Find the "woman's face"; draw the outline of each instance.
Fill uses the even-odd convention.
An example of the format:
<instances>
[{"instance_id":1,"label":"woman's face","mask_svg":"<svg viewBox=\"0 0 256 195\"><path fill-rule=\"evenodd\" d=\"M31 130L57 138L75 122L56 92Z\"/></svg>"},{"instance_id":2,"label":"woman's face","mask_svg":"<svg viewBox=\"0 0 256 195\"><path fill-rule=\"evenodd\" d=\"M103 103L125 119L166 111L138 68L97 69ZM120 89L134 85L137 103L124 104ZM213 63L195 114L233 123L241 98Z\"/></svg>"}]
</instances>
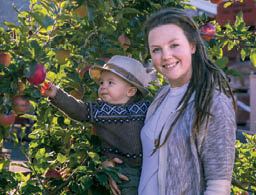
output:
<instances>
[{"instance_id":1,"label":"woman's face","mask_svg":"<svg viewBox=\"0 0 256 195\"><path fill-rule=\"evenodd\" d=\"M183 85L189 81L192 75L192 56L195 52L195 47L190 44L182 29L178 26L173 24L165 24L167 25L162 25L155 28L150 31L148 36L148 40L149 48L152 60L154 65L158 72L159 72L165 76L169 83L173 87L179 87Z\"/></svg>"}]
</instances>

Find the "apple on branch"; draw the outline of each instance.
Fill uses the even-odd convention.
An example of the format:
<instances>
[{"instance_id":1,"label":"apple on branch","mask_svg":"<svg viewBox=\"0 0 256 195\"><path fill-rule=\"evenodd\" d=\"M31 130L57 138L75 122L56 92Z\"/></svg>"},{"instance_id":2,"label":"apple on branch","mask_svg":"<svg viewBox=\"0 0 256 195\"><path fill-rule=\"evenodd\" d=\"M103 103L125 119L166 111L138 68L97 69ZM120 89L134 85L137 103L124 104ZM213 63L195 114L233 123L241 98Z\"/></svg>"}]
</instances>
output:
<instances>
[{"instance_id":1,"label":"apple on branch","mask_svg":"<svg viewBox=\"0 0 256 195\"><path fill-rule=\"evenodd\" d=\"M222 3L222 0L210 0L210 2L214 4L218 4Z\"/></svg>"},{"instance_id":2,"label":"apple on branch","mask_svg":"<svg viewBox=\"0 0 256 195\"><path fill-rule=\"evenodd\" d=\"M48 178L61 178L61 174L55 169L51 169L47 170L47 172L45 173L45 177Z\"/></svg>"},{"instance_id":3,"label":"apple on branch","mask_svg":"<svg viewBox=\"0 0 256 195\"><path fill-rule=\"evenodd\" d=\"M79 78L82 80L84 77L85 72L88 72L90 68L90 66L86 66L78 69Z\"/></svg>"},{"instance_id":4,"label":"apple on branch","mask_svg":"<svg viewBox=\"0 0 256 195\"><path fill-rule=\"evenodd\" d=\"M8 112L10 113L0 113L0 125L6 127L13 124L15 121L15 115L13 111Z\"/></svg>"},{"instance_id":5,"label":"apple on branch","mask_svg":"<svg viewBox=\"0 0 256 195\"><path fill-rule=\"evenodd\" d=\"M107 58L103 57L102 58L98 58L97 60L100 65L102 65L106 64L109 60L111 58Z\"/></svg>"},{"instance_id":6,"label":"apple on branch","mask_svg":"<svg viewBox=\"0 0 256 195\"><path fill-rule=\"evenodd\" d=\"M118 41L122 44L120 45L123 46L129 47L131 44L131 43L128 37L123 33L118 37Z\"/></svg>"},{"instance_id":7,"label":"apple on branch","mask_svg":"<svg viewBox=\"0 0 256 195\"><path fill-rule=\"evenodd\" d=\"M34 85L38 85L42 84L45 80L46 76L46 70L43 64L37 64L37 66L34 73L31 77L27 77L27 79L30 83Z\"/></svg>"},{"instance_id":8,"label":"apple on branch","mask_svg":"<svg viewBox=\"0 0 256 195\"><path fill-rule=\"evenodd\" d=\"M202 38L209 42L216 34L216 29L214 25L210 23L209 23L205 25L200 27L201 35Z\"/></svg>"},{"instance_id":9,"label":"apple on branch","mask_svg":"<svg viewBox=\"0 0 256 195\"><path fill-rule=\"evenodd\" d=\"M4 64L6 67L9 67L11 60L11 58L9 54L7 53L0 53L0 63Z\"/></svg>"},{"instance_id":10,"label":"apple on branch","mask_svg":"<svg viewBox=\"0 0 256 195\"><path fill-rule=\"evenodd\" d=\"M109 58L100 58L100 60L104 61L106 63L111 59Z\"/></svg>"}]
</instances>

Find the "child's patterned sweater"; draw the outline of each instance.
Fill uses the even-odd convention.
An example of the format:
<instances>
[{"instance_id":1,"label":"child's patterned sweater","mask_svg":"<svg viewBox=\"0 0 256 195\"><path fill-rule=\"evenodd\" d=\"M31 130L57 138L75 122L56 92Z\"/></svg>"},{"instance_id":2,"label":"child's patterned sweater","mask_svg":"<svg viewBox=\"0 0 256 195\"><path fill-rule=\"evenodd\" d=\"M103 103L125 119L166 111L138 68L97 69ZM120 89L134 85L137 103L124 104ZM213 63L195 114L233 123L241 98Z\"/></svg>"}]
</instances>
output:
<instances>
[{"instance_id":1,"label":"child's patterned sweater","mask_svg":"<svg viewBox=\"0 0 256 195\"><path fill-rule=\"evenodd\" d=\"M149 101L143 100L123 105L114 105L106 103L101 101L89 102L85 102L79 101L72 97L62 90L58 89L55 97L50 99L51 103L55 106L61 110L72 119L82 122L88 122L92 123L101 141L102 152L104 152L107 158L117 157L121 159L129 165L134 167L141 166L142 160L142 148L140 138L140 133L143 126L147 110L149 106Z\"/></svg>"}]
</instances>

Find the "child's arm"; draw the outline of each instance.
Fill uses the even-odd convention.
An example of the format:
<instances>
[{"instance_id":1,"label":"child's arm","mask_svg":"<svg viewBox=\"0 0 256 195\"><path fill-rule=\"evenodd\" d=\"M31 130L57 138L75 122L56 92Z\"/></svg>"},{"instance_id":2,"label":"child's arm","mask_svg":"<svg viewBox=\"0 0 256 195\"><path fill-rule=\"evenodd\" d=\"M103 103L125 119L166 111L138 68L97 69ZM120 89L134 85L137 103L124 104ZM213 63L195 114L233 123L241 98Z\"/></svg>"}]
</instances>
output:
<instances>
[{"instance_id":1,"label":"child's arm","mask_svg":"<svg viewBox=\"0 0 256 195\"><path fill-rule=\"evenodd\" d=\"M74 97L68 94L64 91L61 89L57 87L52 83L50 83L48 87L44 90L44 94L42 94L46 97L49 97L50 103L56 107L72 119L77 120L75 121L85 122L90 120L90 115L89 117L90 111L89 104L87 104L74 98Z\"/></svg>"}]
</instances>

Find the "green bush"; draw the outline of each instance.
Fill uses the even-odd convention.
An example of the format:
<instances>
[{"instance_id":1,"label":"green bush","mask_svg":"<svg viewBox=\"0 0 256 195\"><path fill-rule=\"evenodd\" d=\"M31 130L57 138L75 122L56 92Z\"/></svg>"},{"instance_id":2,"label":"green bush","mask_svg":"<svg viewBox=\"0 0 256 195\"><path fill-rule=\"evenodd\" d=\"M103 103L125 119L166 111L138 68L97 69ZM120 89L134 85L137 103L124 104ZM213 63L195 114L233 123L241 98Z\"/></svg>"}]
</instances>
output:
<instances>
[{"instance_id":1,"label":"green bush","mask_svg":"<svg viewBox=\"0 0 256 195\"><path fill-rule=\"evenodd\" d=\"M239 192L245 191L252 192L256 193L256 135L249 135L244 133L244 136L246 136L247 143L242 143L239 141L237 141L236 146L236 155L233 173L233 179L232 181L233 185L232 190L235 195Z\"/></svg>"}]
</instances>

